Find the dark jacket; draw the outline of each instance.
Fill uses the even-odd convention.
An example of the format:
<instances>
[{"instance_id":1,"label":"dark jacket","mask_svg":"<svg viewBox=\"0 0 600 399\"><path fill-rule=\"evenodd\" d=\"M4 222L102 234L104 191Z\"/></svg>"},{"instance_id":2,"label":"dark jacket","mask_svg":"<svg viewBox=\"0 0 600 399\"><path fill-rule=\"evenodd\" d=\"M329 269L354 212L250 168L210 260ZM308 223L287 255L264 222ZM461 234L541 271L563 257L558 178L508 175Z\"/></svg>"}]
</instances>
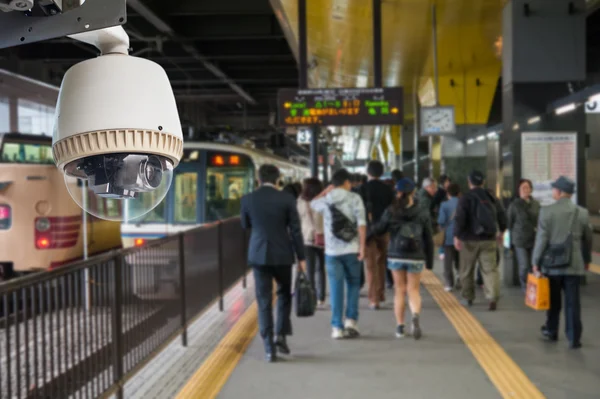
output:
<instances>
[{"instance_id":1,"label":"dark jacket","mask_svg":"<svg viewBox=\"0 0 600 399\"><path fill-rule=\"evenodd\" d=\"M273 187L263 186L255 191L241 198L241 221L243 229L252 229L248 251L248 263L253 266L290 266L295 263L294 251L299 261L305 259L304 246L299 217L295 200L291 194L280 191Z\"/></svg>"},{"instance_id":2,"label":"dark jacket","mask_svg":"<svg viewBox=\"0 0 600 399\"><path fill-rule=\"evenodd\" d=\"M538 219L540 211L540 203L536 200L532 198L529 202L517 197L510 205L507 212L507 227L510 232L511 243L515 246L521 248L533 248L535 241L536 228L538 223Z\"/></svg>"},{"instance_id":3,"label":"dark jacket","mask_svg":"<svg viewBox=\"0 0 600 399\"><path fill-rule=\"evenodd\" d=\"M392 203L394 199L394 192L392 188L380 180L371 180L360 186L359 193L363 200L367 209L367 217L368 223L377 223L385 211Z\"/></svg>"},{"instance_id":4,"label":"dark jacket","mask_svg":"<svg viewBox=\"0 0 600 399\"><path fill-rule=\"evenodd\" d=\"M476 214L476 206L479 201L485 200L493 202L496 214L498 233L506 231L506 217L504 209L500 202L491 192L480 187L476 187L461 197L458 204L456 211L454 232L454 236L463 241L487 241L496 239L495 235L487 236L479 236L474 233L475 225L475 220L473 216Z\"/></svg>"},{"instance_id":5,"label":"dark jacket","mask_svg":"<svg viewBox=\"0 0 600 399\"><path fill-rule=\"evenodd\" d=\"M381 235L390 232L390 241L388 249L388 258L414 260L424 260L428 269L431 269L433 265L433 258L434 246L432 237L433 233L430 216L427 211L415 204L411 207L401 211L395 210L393 206L389 207L384 213L378 223L373 226L369 234L372 235ZM418 223L422 225L423 233L422 237L419 237L421 245L421 250L415 253L405 253L398 246L400 228L402 224L410 221Z\"/></svg>"},{"instance_id":6,"label":"dark jacket","mask_svg":"<svg viewBox=\"0 0 600 399\"><path fill-rule=\"evenodd\" d=\"M421 209L428 211L431 219L434 224L437 222L437 216L434 207L434 197L429 194L423 187L416 193L416 199L418 204Z\"/></svg>"}]
</instances>

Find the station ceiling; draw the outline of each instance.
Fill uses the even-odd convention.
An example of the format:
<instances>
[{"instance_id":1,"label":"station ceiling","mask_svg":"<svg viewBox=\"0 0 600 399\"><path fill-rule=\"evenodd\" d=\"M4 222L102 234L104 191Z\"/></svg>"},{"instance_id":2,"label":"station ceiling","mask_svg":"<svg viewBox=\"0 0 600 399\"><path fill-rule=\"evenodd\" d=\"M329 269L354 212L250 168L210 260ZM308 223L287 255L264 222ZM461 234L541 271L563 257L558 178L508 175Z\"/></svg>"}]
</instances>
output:
<instances>
[{"instance_id":1,"label":"station ceiling","mask_svg":"<svg viewBox=\"0 0 600 399\"><path fill-rule=\"evenodd\" d=\"M181 107L183 117L189 119L191 124L202 126L232 125L239 128L243 127L244 104L246 104L247 128L270 129L269 115L276 110L275 97L279 87L296 87L298 83L297 64L268 0L128 0L128 21L124 26L131 39L132 54L156 61L166 69ZM97 55L96 49L68 38L52 40L0 50L0 67L58 85L67 69L76 63Z\"/></svg>"}]
</instances>

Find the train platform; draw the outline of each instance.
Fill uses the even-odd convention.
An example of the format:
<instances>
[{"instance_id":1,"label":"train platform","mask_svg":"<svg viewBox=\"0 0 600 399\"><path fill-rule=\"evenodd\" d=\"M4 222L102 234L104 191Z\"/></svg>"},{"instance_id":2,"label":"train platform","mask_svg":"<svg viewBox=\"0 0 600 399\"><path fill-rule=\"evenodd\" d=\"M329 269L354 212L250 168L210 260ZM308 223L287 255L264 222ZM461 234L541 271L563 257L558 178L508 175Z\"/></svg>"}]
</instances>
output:
<instances>
[{"instance_id":1,"label":"train platform","mask_svg":"<svg viewBox=\"0 0 600 399\"><path fill-rule=\"evenodd\" d=\"M520 289L504 287L497 312L489 312L482 299L469 309L460 305L456 293L445 293L440 278L441 264L423 275L422 339L416 342L409 336L398 340L394 334L395 323L392 307L393 292L388 292L386 305L378 311L368 310L366 298L361 298L359 329L362 335L359 339L334 341L330 338L329 309L318 310L313 318L294 319L294 335L288 340L293 353L274 364L265 363L262 341L257 335L257 311L253 299L253 281L249 274L247 290L235 285L225 297L225 312L219 312L216 305L209 309L190 326L188 348L173 342L125 386L125 398L269 398L310 399L340 397L349 398L393 398L403 395L413 398L463 398L467 392L473 398L555 398L586 399L597 398L600 391L600 347L594 337L600 328L600 256L595 255L595 263L582 290L582 307L584 327L583 346L580 350L569 350L563 332L556 344L541 340L540 329L545 315L525 307Z\"/></svg>"}]
</instances>

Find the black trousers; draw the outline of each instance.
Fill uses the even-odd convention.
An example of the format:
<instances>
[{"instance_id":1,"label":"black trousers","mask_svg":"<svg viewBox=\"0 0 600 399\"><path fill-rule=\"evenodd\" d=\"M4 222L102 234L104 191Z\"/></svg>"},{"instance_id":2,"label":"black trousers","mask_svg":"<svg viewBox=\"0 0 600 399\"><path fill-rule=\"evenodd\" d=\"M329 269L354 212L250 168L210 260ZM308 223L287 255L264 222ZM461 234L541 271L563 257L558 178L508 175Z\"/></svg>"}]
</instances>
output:
<instances>
[{"instance_id":1,"label":"black trousers","mask_svg":"<svg viewBox=\"0 0 600 399\"><path fill-rule=\"evenodd\" d=\"M317 293L317 297L319 301L324 301L326 293L325 290L325 271L324 248L321 248L307 245L305 247L307 274L308 278Z\"/></svg>"},{"instance_id":2,"label":"black trousers","mask_svg":"<svg viewBox=\"0 0 600 399\"><path fill-rule=\"evenodd\" d=\"M564 289L565 303L565 329L568 340L572 343L580 343L582 332L581 311L580 292L581 276L549 276L550 290L550 308L547 312L546 327L551 334L558 335L560 314L562 306L562 292Z\"/></svg>"},{"instance_id":3,"label":"black trousers","mask_svg":"<svg viewBox=\"0 0 600 399\"><path fill-rule=\"evenodd\" d=\"M266 350L272 349L273 339L273 333L280 335L292 335L291 315L292 277L292 265L283 265L281 266L253 266L253 270L255 282L255 288L258 310L260 334L265 341ZM273 295L273 279L277 284L277 323L274 330L273 313L272 309Z\"/></svg>"},{"instance_id":4,"label":"black trousers","mask_svg":"<svg viewBox=\"0 0 600 399\"><path fill-rule=\"evenodd\" d=\"M448 287L454 287L455 282L455 278L454 271L459 271L459 253L453 245L444 245L444 275L445 285ZM479 271L478 277L480 277L481 272Z\"/></svg>"}]
</instances>

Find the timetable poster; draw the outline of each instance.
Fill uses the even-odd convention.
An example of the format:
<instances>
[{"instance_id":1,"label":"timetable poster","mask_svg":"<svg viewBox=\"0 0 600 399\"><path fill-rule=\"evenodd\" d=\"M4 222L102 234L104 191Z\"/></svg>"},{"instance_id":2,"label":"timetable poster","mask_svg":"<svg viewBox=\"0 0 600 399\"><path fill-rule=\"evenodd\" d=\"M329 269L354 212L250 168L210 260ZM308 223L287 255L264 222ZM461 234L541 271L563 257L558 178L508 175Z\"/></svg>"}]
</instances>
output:
<instances>
[{"instance_id":1,"label":"timetable poster","mask_svg":"<svg viewBox=\"0 0 600 399\"><path fill-rule=\"evenodd\" d=\"M533 181L533 196L543 205L553 204L551 183L561 176L565 176L577 183L577 132L555 132L551 133L539 132L523 132L521 136L522 150L522 177ZM572 197L573 202L577 204L577 194Z\"/></svg>"}]
</instances>

